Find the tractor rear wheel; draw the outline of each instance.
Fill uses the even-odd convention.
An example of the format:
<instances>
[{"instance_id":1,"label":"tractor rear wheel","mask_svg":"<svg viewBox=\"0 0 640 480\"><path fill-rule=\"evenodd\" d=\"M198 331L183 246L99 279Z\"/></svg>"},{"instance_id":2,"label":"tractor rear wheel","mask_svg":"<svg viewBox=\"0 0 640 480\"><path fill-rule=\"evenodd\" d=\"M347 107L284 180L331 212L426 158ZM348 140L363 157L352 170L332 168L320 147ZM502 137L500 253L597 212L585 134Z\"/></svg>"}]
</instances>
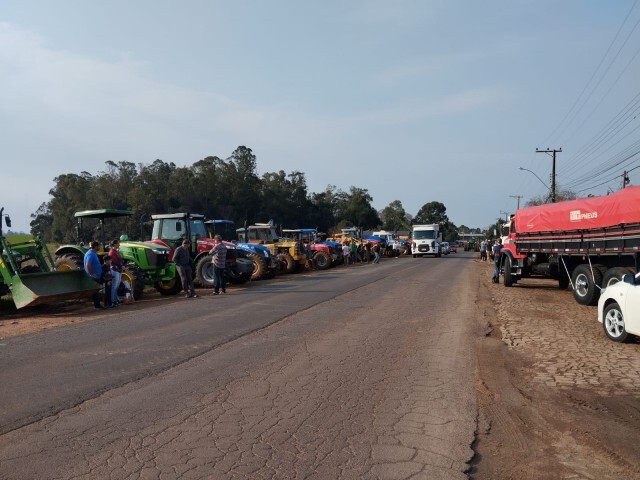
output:
<instances>
[{"instance_id":1,"label":"tractor rear wheel","mask_svg":"<svg viewBox=\"0 0 640 480\"><path fill-rule=\"evenodd\" d=\"M81 255L73 253L69 253L57 257L55 260L55 265L56 269L60 271L69 270L80 270L84 269L83 261L83 257Z\"/></svg>"}]
</instances>

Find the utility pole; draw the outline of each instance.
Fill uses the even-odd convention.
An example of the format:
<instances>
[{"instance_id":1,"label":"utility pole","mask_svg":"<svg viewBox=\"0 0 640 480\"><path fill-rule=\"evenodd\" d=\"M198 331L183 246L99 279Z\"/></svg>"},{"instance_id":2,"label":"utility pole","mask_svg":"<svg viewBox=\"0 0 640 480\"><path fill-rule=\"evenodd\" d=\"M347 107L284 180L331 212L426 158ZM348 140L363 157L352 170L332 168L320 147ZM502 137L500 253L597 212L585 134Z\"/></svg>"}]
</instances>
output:
<instances>
[{"instance_id":1,"label":"utility pole","mask_svg":"<svg viewBox=\"0 0 640 480\"><path fill-rule=\"evenodd\" d=\"M625 170L622 177L622 188L624 189L630 182L630 181L627 170L626 172Z\"/></svg>"},{"instance_id":2,"label":"utility pole","mask_svg":"<svg viewBox=\"0 0 640 480\"><path fill-rule=\"evenodd\" d=\"M505 224L508 220L508 218L509 212L500 211L500 214L504 214L505 216Z\"/></svg>"},{"instance_id":3,"label":"utility pole","mask_svg":"<svg viewBox=\"0 0 640 480\"><path fill-rule=\"evenodd\" d=\"M541 150L536 147L536 153L552 153L553 162L552 166L551 185L551 197L552 203L556 203L556 153L561 153L563 148L557 149L551 149L547 148L546 150Z\"/></svg>"},{"instance_id":4,"label":"utility pole","mask_svg":"<svg viewBox=\"0 0 640 480\"><path fill-rule=\"evenodd\" d=\"M510 198L514 198L517 199L517 210L521 209L520 208L520 200L522 197L522 195L510 195Z\"/></svg>"}]
</instances>

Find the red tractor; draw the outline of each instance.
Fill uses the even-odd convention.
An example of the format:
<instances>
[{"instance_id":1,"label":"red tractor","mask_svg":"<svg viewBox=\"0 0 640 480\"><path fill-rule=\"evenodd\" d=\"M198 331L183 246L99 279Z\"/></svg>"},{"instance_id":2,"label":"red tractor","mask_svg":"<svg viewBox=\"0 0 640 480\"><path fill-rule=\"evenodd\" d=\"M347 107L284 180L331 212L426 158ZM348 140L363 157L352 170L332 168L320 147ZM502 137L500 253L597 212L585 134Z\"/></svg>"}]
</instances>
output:
<instances>
[{"instance_id":1,"label":"red tractor","mask_svg":"<svg viewBox=\"0 0 640 480\"><path fill-rule=\"evenodd\" d=\"M195 278L196 282L202 286L209 287L213 286L213 267L209 253L215 244L213 239L209 237L204 221L204 215L189 213L175 213L151 215L154 222L151 242L170 247L170 259L172 259L175 248L180 245L184 239L189 239L191 243L191 257L193 261ZM225 272L230 283L237 284L243 284L249 280L253 271L253 262L245 258L239 258L236 246L230 242L223 242L227 248L226 267Z\"/></svg>"}]
</instances>

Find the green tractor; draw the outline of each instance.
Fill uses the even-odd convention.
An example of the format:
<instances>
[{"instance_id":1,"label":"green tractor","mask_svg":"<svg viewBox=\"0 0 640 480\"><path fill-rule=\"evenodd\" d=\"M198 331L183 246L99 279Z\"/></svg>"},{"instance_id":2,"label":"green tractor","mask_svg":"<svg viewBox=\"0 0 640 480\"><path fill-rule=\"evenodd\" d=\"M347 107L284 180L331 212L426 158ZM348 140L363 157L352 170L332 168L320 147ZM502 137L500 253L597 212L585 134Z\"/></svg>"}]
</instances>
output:
<instances>
[{"instance_id":1,"label":"green tractor","mask_svg":"<svg viewBox=\"0 0 640 480\"><path fill-rule=\"evenodd\" d=\"M150 243L128 241L127 235L121 235L119 252L124 264L121 280L129 282L135 299L141 299L145 286L152 286L163 295L175 295L181 291L182 286L173 263L169 261L170 250L166 247ZM97 222L98 239L101 243L101 249L98 253L100 258L107 253L104 249L107 239L105 229L105 219L133 216L133 212L125 210L101 209L76 212L74 216L78 219L77 230L80 243L76 245L62 245L55 252L56 258L55 263L57 270L73 270L84 269L83 262L84 254L88 249L83 241L88 240L87 244L92 238L84 238L83 229L83 221L90 219Z\"/></svg>"},{"instance_id":2,"label":"green tractor","mask_svg":"<svg viewBox=\"0 0 640 480\"><path fill-rule=\"evenodd\" d=\"M10 217L3 214L4 208L0 208L0 296L10 293L17 308L74 299L90 298L97 288L96 283L87 276L84 271L56 271L54 262L45 244L40 237L34 237L30 235L14 235L5 237L2 232L2 217L9 228L11 225Z\"/></svg>"}]
</instances>

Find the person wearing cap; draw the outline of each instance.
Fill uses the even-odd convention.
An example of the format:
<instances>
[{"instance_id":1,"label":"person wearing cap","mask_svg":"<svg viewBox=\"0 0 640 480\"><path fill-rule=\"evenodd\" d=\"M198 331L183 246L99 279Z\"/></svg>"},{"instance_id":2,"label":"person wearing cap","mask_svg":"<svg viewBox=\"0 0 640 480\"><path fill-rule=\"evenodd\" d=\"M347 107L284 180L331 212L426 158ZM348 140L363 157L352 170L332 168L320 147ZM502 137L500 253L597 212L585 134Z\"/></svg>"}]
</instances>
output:
<instances>
[{"instance_id":1,"label":"person wearing cap","mask_svg":"<svg viewBox=\"0 0 640 480\"><path fill-rule=\"evenodd\" d=\"M197 297L193 283L193 276L191 264L190 251L191 242L187 239L184 239L181 246L177 247L174 252L173 261L175 264L182 283L183 289L185 293L185 298L193 298Z\"/></svg>"},{"instance_id":2,"label":"person wearing cap","mask_svg":"<svg viewBox=\"0 0 640 480\"><path fill-rule=\"evenodd\" d=\"M225 278L226 258L227 249L222 240L220 235L214 236L215 244L210 251L214 272L214 290L213 295L219 295L221 291L224 295L226 292L226 282Z\"/></svg>"}]
</instances>

